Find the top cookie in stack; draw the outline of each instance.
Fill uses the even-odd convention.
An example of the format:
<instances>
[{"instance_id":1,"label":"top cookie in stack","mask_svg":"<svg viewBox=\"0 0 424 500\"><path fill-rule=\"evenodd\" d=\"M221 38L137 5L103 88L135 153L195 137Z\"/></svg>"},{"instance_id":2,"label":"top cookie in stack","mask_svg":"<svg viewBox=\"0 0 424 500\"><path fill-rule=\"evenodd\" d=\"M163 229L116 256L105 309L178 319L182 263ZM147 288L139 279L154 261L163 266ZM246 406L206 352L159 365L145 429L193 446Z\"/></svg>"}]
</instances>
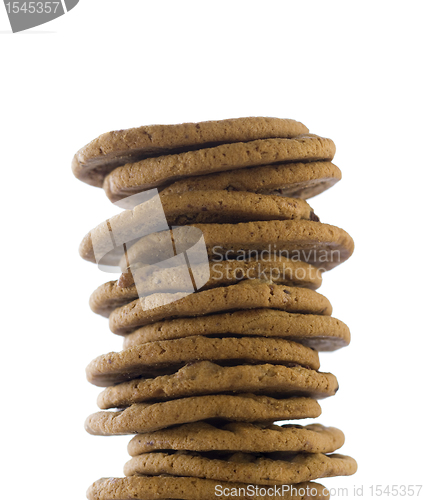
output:
<instances>
[{"instance_id":1,"label":"top cookie in stack","mask_svg":"<svg viewBox=\"0 0 424 500\"><path fill-rule=\"evenodd\" d=\"M117 201L132 194L156 187L169 193L180 193L194 190L199 191L222 190L272 194L307 199L329 188L341 178L341 171L331 162L335 153L335 146L331 140L308 134L308 128L295 120L272 118L253 117L216 121L170 125L155 125L111 132L102 135L78 151L73 159L72 166L75 177L94 186L103 187L112 201ZM289 167L280 165L291 162Z\"/></svg>"},{"instance_id":2,"label":"top cookie in stack","mask_svg":"<svg viewBox=\"0 0 424 500\"><path fill-rule=\"evenodd\" d=\"M103 188L110 200L127 209L91 230L80 244L80 255L87 260L122 273L119 279L100 286L90 297L91 310L109 318L111 332L124 336L124 350L97 357L86 369L89 382L105 388L97 402L102 410L86 419L87 432L101 435L136 434L129 446L130 459L124 470L126 477L99 480L87 491L91 500L144 498L213 499L220 487L238 490L237 498L271 498L276 494L243 494L246 485L284 487L284 499L328 498L328 490L310 480L354 473L357 465L352 458L332 453L343 445L344 435L337 429L320 426L274 426L272 421L315 418L322 412L316 400L334 395L339 387L335 375L319 371L318 351L335 350L350 343L349 327L333 317L330 301L315 291L321 284L322 274L349 258L353 251L353 241L344 230L321 222L305 200L333 186L342 176L332 161L336 149L332 140L312 135L299 121L271 118L244 118L177 125L157 125L106 133L77 152L72 163L73 173L86 183Z\"/></svg>"}]
</instances>

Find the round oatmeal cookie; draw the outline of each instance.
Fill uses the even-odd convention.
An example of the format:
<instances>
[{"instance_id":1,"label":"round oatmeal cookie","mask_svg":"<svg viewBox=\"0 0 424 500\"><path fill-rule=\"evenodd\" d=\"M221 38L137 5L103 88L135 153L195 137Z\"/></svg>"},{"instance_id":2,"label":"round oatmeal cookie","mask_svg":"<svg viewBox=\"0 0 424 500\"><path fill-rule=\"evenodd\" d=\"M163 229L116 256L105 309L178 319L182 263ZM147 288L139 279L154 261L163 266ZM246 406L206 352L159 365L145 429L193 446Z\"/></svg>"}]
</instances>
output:
<instances>
[{"instance_id":1,"label":"round oatmeal cookie","mask_svg":"<svg viewBox=\"0 0 424 500\"><path fill-rule=\"evenodd\" d=\"M219 452L209 452L207 456L200 453L185 451L180 451L171 454L163 452L147 453L134 457L124 465L124 475L131 476L139 474L155 476L163 474L171 474L175 476L192 477L229 482L239 482L249 484L270 485L293 484L327 477L346 476L354 474L358 468L356 462L353 458L339 454L326 455L321 453L298 453L291 456L278 452L270 454L252 454L239 452L231 454L223 454Z\"/></svg>"},{"instance_id":2,"label":"round oatmeal cookie","mask_svg":"<svg viewBox=\"0 0 424 500\"><path fill-rule=\"evenodd\" d=\"M336 377L329 373L324 373L299 366L289 366L268 364L254 365L221 366L209 361L199 361L184 366L173 374L160 376L155 378L145 378L133 380L109 387L100 394L97 401L100 409L121 408L143 402L161 401L183 397L212 394L227 393L251 393L279 397L305 396L320 399L334 395L338 389L338 383Z\"/></svg>"},{"instance_id":3,"label":"round oatmeal cookie","mask_svg":"<svg viewBox=\"0 0 424 500\"><path fill-rule=\"evenodd\" d=\"M119 352L113 352L99 356L88 365L86 371L88 381L97 386L105 387L141 376L153 376L172 373L181 366L201 360L225 363L243 363L258 364L262 363L283 364L295 364L315 370L319 368L319 361L318 354L315 350L298 343L279 338L249 337L235 338L231 337L219 338L212 338L204 336L193 336L174 340L157 341L138 345Z\"/></svg>"},{"instance_id":4,"label":"round oatmeal cookie","mask_svg":"<svg viewBox=\"0 0 424 500\"><path fill-rule=\"evenodd\" d=\"M157 476L145 476L139 475L122 478L103 478L93 483L87 491L87 500L216 500L218 491L234 492L238 500L275 500L274 491L271 496L260 490L256 495L254 487L252 492L246 493L246 483L230 483L189 477ZM286 500L329 500L328 489L314 481L293 485L286 489L279 492L279 498Z\"/></svg>"},{"instance_id":5,"label":"round oatmeal cookie","mask_svg":"<svg viewBox=\"0 0 424 500\"><path fill-rule=\"evenodd\" d=\"M241 422L272 422L280 420L288 420L319 417L321 413L321 408L317 401L311 398L302 397L278 399L266 396L259 396L251 394L238 394L236 395L211 395L190 397L155 403L138 403L119 411L101 411L91 415L86 419L85 426L86 431L95 435L122 435L149 432L181 424L213 419Z\"/></svg>"},{"instance_id":6,"label":"round oatmeal cookie","mask_svg":"<svg viewBox=\"0 0 424 500\"><path fill-rule=\"evenodd\" d=\"M198 422L191 424L186 424L171 428L137 435L132 438L128 445L128 453L132 456L155 451L178 450L198 451L259 452L296 452L319 453L331 453L342 447L345 441L343 432L333 427L328 427L318 424L312 424L305 426L290 424L283 425L234 422L214 425L206 422Z\"/></svg>"},{"instance_id":7,"label":"round oatmeal cookie","mask_svg":"<svg viewBox=\"0 0 424 500\"><path fill-rule=\"evenodd\" d=\"M330 302L322 295L312 290L265 283L258 280L249 280L233 285L207 290L192 294L156 294L138 299L113 311L109 318L109 325L112 332L121 335L127 334L141 326L158 321L180 317L186 317L201 316L214 313L245 309L266 308L284 310L288 312L307 313L326 315L331 315L332 309Z\"/></svg>"},{"instance_id":8,"label":"round oatmeal cookie","mask_svg":"<svg viewBox=\"0 0 424 500\"><path fill-rule=\"evenodd\" d=\"M280 137L292 137L308 133L308 129L301 123L294 120L268 117L247 117L241 118L170 125L153 125L109 132L101 135L79 150L75 155L72 162L72 169L75 176L79 179L91 185L101 187L105 176L116 167L129 163L138 161L149 156L156 156L186 150L202 148L223 143L228 143Z\"/></svg>"},{"instance_id":9,"label":"round oatmeal cookie","mask_svg":"<svg viewBox=\"0 0 424 500\"><path fill-rule=\"evenodd\" d=\"M346 324L336 318L322 315L289 313L285 311L273 309L251 309L211 315L160 321L144 326L125 336L124 341L124 348L153 341L187 337L195 335L230 336L255 336L287 338L311 347L319 351L332 351L347 346L350 342L350 331Z\"/></svg>"},{"instance_id":10,"label":"round oatmeal cookie","mask_svg":"<svg viewBox=\"0 0 424 500\"><path fill-rule=\"evenodd\" d=\"M249 167L261 166L279 163L319 161L331 161L335 153L335 145L331 139L325 138L310 134L306 134L291 138L281 138L261 139L248 142L241 142L221 145L209 148L152 158L147 158L136 162L128 163L111 171L104 179L103 187L108 198L114 203L124 198L149 189L164 187L173 182L189 177L234 170Z\"/></svg>"},{"instance_id":11,"label":"round oatmeal cookie","mask_svg":"<svg viewBox=\"0 0 424 500\"><path fill-rule=\"evenodd\" d=\"M199 288L202 290L235 284L243 280L261 279L275 283L315 290L321 286L322 280L322 272L314 266L300 261L296 261L283 257L272 256L265 258L242 260L229 260L218 262L210 261L205 270L203 265L192 265L191 269L194 276L204 276L205 284ZM183 272L188 268L180 266L167 268L151 265L134 270L135 280L133 273L130 269L123 273L117 281L110 281L99 286L90 296L89 304L92 311L107 318L113 310L138 298L156 293L169 293L188 292L193 290L193 283L190 277Z\"/></svg>"},{"instance_id":12,"label":"round oatmeal cookie","mask_svg":"<svg viewBox=\"0 0 424 500\"><path fill-rule=\"evenodd\" d=\"M330 188L340 180L342 176L340 169L332 163L327 161L319 161L303 163L299 162L238 169L200 176L189 177L175 182L161 190L162 195L181 193L188 191L199 191L226 190L232 192L251 192L261 194L267 194L306 199L313 197Z\"/></svg>"}]
</instances>

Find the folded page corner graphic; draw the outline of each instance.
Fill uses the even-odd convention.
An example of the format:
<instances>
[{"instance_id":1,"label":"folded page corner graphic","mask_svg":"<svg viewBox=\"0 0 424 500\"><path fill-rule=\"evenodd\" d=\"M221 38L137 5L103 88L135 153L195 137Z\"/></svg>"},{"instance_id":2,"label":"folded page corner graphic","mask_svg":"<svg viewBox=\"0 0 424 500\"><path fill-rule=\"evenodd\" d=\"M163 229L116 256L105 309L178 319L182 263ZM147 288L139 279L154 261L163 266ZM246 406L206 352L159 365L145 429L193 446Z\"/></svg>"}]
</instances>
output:
<instances>
[{"instance_id":1,"label":"folded page corner graphic","mask_svg":"<svg viewBox=\"0 0 424 500\"><path fill-rule=\"evenodd\" d=\"M6 10L13 33L15 33L36 27L49 22L63 15L75 7L79 2L79 0L48 0L27 1L23 0L12 1L4 0Z\"/></svg>"},{"instance_id":2,"label":"folded page corner graphic","mask_svg":"<svg viewBox=\"0 0 424 500\"><path fill-rule=\"evenodd\" d=\"M79 2L79 0L63 0L65 1L65 5L68 12L76 6Z\"/></svg>"}]
</instances>

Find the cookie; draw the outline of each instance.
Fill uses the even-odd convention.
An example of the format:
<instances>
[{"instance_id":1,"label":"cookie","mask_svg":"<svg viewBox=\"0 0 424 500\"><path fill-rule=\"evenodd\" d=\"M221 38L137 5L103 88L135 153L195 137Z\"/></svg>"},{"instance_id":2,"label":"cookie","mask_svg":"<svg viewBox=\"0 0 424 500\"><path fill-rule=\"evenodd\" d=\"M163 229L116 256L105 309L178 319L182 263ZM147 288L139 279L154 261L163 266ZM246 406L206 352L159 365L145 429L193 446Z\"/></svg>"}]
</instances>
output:
<instances>
[{"instance_id":1,"label":"cookie","mask_svg":"<svg viewBox=\"0 0 424 500\"><path fill-rule=\"evenodd\" d=\"M86 367L87 380L96 386L105 387L141 376L152 376L171 373L184 364L202 360L230 363L250 363L295 364L307 367L314 370L319 368L319 361L317 352L298 343L278 338L269 339L261 337L225 338L212 338L204 336L194 336L173 340L157 341L138 345L119 352L113 352L97 357Z\"/></svg>"},{"instance_id":2,"label":"cookie","mask_svg":"<svg viewBox=\"0 0 424 500\"><path fill-rule=\"evenodd\" d=\"M159 188L183 178L249 167L291 162L315 161L320 160L329 161L333 159L335 152L335 144L329 139L313 135L301 135L294 138L283 138L261 139L248 142L241 142L229 144L223 144L214 147L153 158L149 158L124 165L113 170L105 177L103 185L106 194L111 201L115 202L139 192L154 188Z\"/></svg>"},{"instance_id":3,"label":"cookie","mask_svg":"<svg viewBox=\"0 0 424 500\"><path fill-rule=\"evenodd\" d=\"M322 279L320 270L313 266L300 261L295 261L282 257L271 256L270 258L242 260L230 260L218 262L209 262L209 278L201 288L203 290L234 284L243 280L255 279L270 280L277 284L284 284L290 286L303 287L315 290L321 285ZM183 268L163 268L159 266L148 266L137 270L137 287L134 283L134 279L131 271L124 272L117 281L108 282L98 287L90 297L89 304L93 312L108 317L113 310L134 300L140 296L145 296L155 293L173 293L193 290L192 281L189 276L185 276ZM198 276L203 270L203 266L191 266L194 275Z\"/></svg>"},{"instance_id":4,"label":"cookie","mask_svg":"<svg viewBox=\"0 0 424 500\"><path fill-rule=\"evenodd\" d=\"M347 260L353 252L354 246L353 240L347 232L340 228L319 222L302 220L287 220L283 221L256 221L233 224L194 224L174 228L172 232L173 238L186 243L186 250L198 241L198 234L190 228L196 228L202 232L210 260L216 262L231 259L243 260L255 258L267 258L271 255L280 256L306 262L322 270L329 270ZM146 265L153 264L169 258L168 242L170 237L169 230L150 234L138 240L128 248L125 257L129 262ZM95 262L94 257L86 236L80 247L80 253L83 258Z\"/></svg>"},{"instance_id":5,"label":"cookie","mask_svg":"<svg viewBox=\"0 0 424 500\"><path fill-rule=\"evenodd\" d=\"M229 260L217 262L209 262L210 279L201 288L206 289L229 284L234 284L242 280L248 279L252 280L257 279L294 286L298 286L315 290L321 286L322 280L322 274L320 270L313 266L300 261L292 260L282 256L271 255L267 258L263 258L243 260ZM143 286L147 291L146 295L152 293L174 291L167 288L157 290L149 281L167 281L159 272L159 265L143 269L144 273L139 272L137 276L142 280ZM133 273L129 269L120 276L116 284L118 288L130 288L134 283ZM193 269L197 270L197 266L193 265ZM167 282L163 286L171 286ZM170 272L170 267L165 271ZM170 277L175 276L171 273Z\"/></svg>"},{"instance_id":6,"label":"cookie","mask_svg":"<svg viewBox=\"0 0 424 500\"><path fill-rule=\"evenodd\" d=\"M232 192L249 192L261 194L269 194L297 198L308 199L328 189L341 179L341 170L331 162L323 161L304 163L292 163L246 168L221 172L216 174L209 174L202 176L190 177L177 181L166 187L161 191L162 195L181 193L192 191L226 190Z\"/></svg>"},{"instance_id":7,"label":"cookie","mask_svg":"<svg viewBox=\"0 0 424 500\"><path fill-rule=\"evenodd\" d=\"M244 280L259 279L272 281L277 284L306 288L315 290L321 286L322 280L321 271L315 267L304 262L291 260L284 257L271 256L270 258L242 260L226 260L219 262L209 262L209 278L201 288L203 290L234 284ZM137 283L141 284L137 287L134 283L134 279L131 271L124 272L117 281L110 281L101 285L91 294L89 303L92 311L108 318L111 312L118 307L125 305L141 296L150 295L154 293L174 293L193 290L193 283L189 277L184 278L183 270L180 266L167 268L150 265L137 270ZM203 271L203 266L191 266L193 272L196 276Z\"/></svg>"},{"instance_id":8,"label":"cookie","mask_svg":"<svg viewBox=\"0 0 424 500\"><path fill-rule=\"evenodd\" d=\"M278 399L265 396L258 396L250 394L240 394L236 395L212 395L191 397L150 404L146 403L135 404L123 410L115 411L102 411L92 414L86 419L85 428L90 434L99 435L118 435L149 432L177 425L211 419L215 419L242 422L270 422L280 420L315 418L321 415L321 408L316 400L309 398L292 398Z\"/></svg>"},{"instance_id":9,"label":"cookie","mask_svg":"<svg viewBox=\"0 0 424 500\"><path fill-rule=\"evenodd\" d=\"M196 227L202 231L209 254L214 261L223 258L250 258L263 252L280 255L309 263L323 270L329 270L348 259L353 252L354 246L353 240L346 231L335 226L318 222L301 220L295 221L259 221L235 224L194 224L190 227ZM184 227L177 230L183 231Z\"/></svg>"},{"instance_id":10,"label":"cookie","mask_svg":"<svg viewBox=\"0 0 424 500\"><path fill-rule=\"evenodd\" d=\"M190 317L242 309L249 309L264 308L285 310L291 312L331 315L332 309L330 302L322 295L312 290L265 283L258 280L246 280L234 285L211 289L188 295L180 294L156 294L138 299L113 311L109 318L109 325L112 332L120 335L124 335L143 325L177 317Z\"/></svg>"},{"instance_id":11,"label":"cookie","mask_svg":"<svg viewBox=\"0 0 424 500\"><path fill-rule=\"evenodd\" d=\"M193 224L173 228L172 234L162 226L157 219L144 215L139 217L146 236L139 238L140 226L128 224L128 230L118 230L119 241L127 244L125 255L122 245L113 246L110 235L112 230L108 221L101 224L83 238L79 248L80 257L96 264L96 259L92 241L95 241L97 255L104 255L101 262L112 265L120 265L122 269L126 267L125 263L149 265L164 261L175 255L171 238L175 241L181 242L182 247L179 251L185 251L197 243L203 234L210 261L217 262L234 258L241 260L256 258L269 258L270 255L281 256L308 263L322 270L329 270L347 260L353 252L354 244L349 234L341 228L314 221L300 220L288 220L256 221L231 224ZM126 211L113 218L117 219L130 211Z\"/></svg>"},{"instance_id":12,"label":"cookie","mask_svg":"<svg viewBox=\"0 0 424 500\"><path fill-rule=\"evenodd\" d=\"M157 197L141 203L132 209L124 211L102 223L92 230L85 236L80 245L80 254L84 259L94 262L98 259L99 253L109 249L112 240L128 245L145 235L166 229L164 214L167 222L170 226L178 226L197 223L234 223L253 220L258 221L281 220L319 220L307 202L301 199L285 198L279 196L250 193L219 191L205 191L201 192L193 192ZM201 233L190 230L193 234L193 245L199 238ZM174 248L167 246L163 247L168 252ZM172 257L173 253L165 257Z\"/></svg>"},{"instance_id":13,"label":"cookie","mask_svg":"<svg viewBox=\"0 0 424 500\"><path fill-rule=\"evenodd\" d=\"M150 433L140 434L133 437L128 445L128 453L132 456L155 451L178 450L196 451L269 452L297 452L320 453L331 453L343 446L345 440L343 432L333 427L325 427L319 424L314 424L303 426L290 424L284 425L270 424L266 425L237 422L227 423L223 425L215 425L205 422L197 422Z\"/></svg>"},{"instance_id":14,"label":"cookie","mask_svg":"<svg viewBox=\"0 0 424 500\"><path fill-rule=\"evenodd\" d=\"M224 393L253 393L257 395L279 396L283 397L302 396L320 399L334 395L338 389L337 377L329 373L323 373L299 366L289 366L268 364L252 365L223 366L207 361L199 361L184 366L175 373L154 378L136 379L107 388L99 396L97 401L100 408L105 409L129 406L136 403L157 401L201 395Z\"/></svg>"},{"instance_id":15,"label":"cookie","mask_svg":"<svg viewBox=\"0 0 424 500\"><path fill-rule=\"evenodd\" d=\"M246 484L240 483L231 483L219 482L211 480L186 477L158 476L132 476L123 478L103 478L93 483L87 491L87 500L215 500L226 493L240 500L275 500L276 496L274 491L268 493L264 488L256 490L253 484L250 490L246 488ZM277 497L286 500L326 500L330 498L328 489L315 482L286 486L281 486Z\"/></svg>"},{"instance_id":16,"label":"cookie","mask_svg":"<svg viewBox=\"0 0 424 500\"><path fill-rule=\"evenodd\" d=\"M205 147L215 144L248 141L277 137L294 137L298 135L308 133L308 129L301 123L293 120L263 117L248 117L242 118L172 125L161 125L145 126L124 130L115 131L103 134L79 150L74 157L72 163L72 169L75 176L86 183L96 186L101 187L105 176L116 167L151 156L156 156L186 149Z\"/></svg>"},{"instance_id":17,"label":"cookie","mask_svg":"<svg viewBox=\"0 0 424 500\"><path fill-rule=\"evenodd\" d=\"M348 327L341 321L333 317L320 315L288 313L284 311L272 309L253 309L196 317L161 321L144 326L125 336L124 341L124 348L148 342L159 340L166 340L197 335L230 336L251 336L278 337L294 340L320 351L332 351L347 346L350 342L350 332Z\"/></svg>"},{"instance_id":18,"label":"cookie","mask_svg":"<svg viewBox=\"0 0 424 500\"><path fill-rule=\"evenodd\" d=\"M147 453L134 457L124 465L124 475L131 476L139 474L155 476L162 474L171 474L175 476L194 477L229 482L239 482L248 484L269 485L294 484L327 477L346 476L354 474L358 468L354 458L338 454L327 455L319 453L309 454L301 453L288 456L279 452L257 455L249 453L220 454L219 452L210 452L207 457L199 453L179 451L171 454L163 452Z\"/></svg>"},{"instance_id":19,"label":"cookie","mask_svg":"<svg viewBox=\"0 0 424 500\"><path fill-rule=\"evenodd\" d=\"M302 220L300 219L319 221L319 219L307 202L301 199L283 197L269 194L262 194L221 190L217 191L189 191L179 194L170 194L160 197L168 224L172 226L196 223L231 223L255 220Z\"/></svg>"}]
</instances>

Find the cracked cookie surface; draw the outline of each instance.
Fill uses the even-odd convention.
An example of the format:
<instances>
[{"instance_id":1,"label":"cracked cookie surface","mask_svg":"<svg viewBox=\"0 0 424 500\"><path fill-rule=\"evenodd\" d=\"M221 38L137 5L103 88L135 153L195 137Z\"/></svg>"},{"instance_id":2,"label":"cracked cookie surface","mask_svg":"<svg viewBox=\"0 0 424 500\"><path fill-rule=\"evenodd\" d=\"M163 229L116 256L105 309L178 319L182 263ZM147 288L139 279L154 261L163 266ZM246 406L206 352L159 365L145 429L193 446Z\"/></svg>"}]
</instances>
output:
<instances>
[{"instance_id":1,"label":"cracked cookie surface","mask_svg":"<svg viewBox=\"0 0 424 500\"><path fill-rule=\"evenodd\" d=\"M174 373L153 378L136 379L109 387L98 396L98 405L101 409L120 408L147 401L164 401L170 399L200 395L227 393L231 394L240 393L253 393L257 395L265 395L277 397L287 397L300 396L320 399L334 395L338 389L338 383L336 377L330 373L325 373L299 366L289 366L268 364L252 365L221 366L209 361L200 361L184 366Z\"/></svg>"},{"instance_id":2,"label":"cracked cookie surface","mask_svg":"<svg viewBox=\"0 0 424 500\"><path fill-rule=\"evenodd\" d=\"M96 435L120 435L141 433L153 431L176 425L214 419L241 422L271 422L281 420L312 418L320 417L321 407L315 399L301 397L281 399L272 398L267 396L258 396L250 394L239 394L237 395L216 395L191 397L150 404L146 403L134 404L124 410L112 411L102 411L92 414L86 419L85 428L89 433Z\"/></svg>"}]
</instances>

